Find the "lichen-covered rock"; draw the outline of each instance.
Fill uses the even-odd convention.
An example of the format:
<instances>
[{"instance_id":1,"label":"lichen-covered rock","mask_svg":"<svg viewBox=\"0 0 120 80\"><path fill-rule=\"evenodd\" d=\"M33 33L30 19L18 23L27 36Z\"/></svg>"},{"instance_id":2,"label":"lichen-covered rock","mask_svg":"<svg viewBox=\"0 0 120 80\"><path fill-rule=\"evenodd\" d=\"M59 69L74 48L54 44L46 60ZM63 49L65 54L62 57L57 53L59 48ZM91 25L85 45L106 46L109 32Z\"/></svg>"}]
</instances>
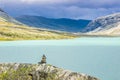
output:
<instances>
[{"instance_id":1,"label":"lichen-covered rock","mask_svg":"<svg viewBox=\"0 0 120 80\"><path fill-rule=\"evenodd\" d=\"M89 75L82 74L74 72L72 72L68 70L66 70L59 68L56 67L48 64L25 64L11 63L7 64L3 63L4 64L0 64L0 80L98 80L97 78L89 76Z\"/></svg>"}]
</instances>

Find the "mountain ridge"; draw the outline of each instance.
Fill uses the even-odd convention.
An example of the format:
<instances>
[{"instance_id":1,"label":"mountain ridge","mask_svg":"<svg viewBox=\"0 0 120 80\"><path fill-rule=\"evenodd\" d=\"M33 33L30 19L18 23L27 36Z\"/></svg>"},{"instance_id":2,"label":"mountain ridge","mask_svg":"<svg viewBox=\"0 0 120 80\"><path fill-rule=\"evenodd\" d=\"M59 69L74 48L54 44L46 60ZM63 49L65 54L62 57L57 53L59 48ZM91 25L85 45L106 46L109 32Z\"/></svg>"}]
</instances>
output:
<instances>
[{"instance_id":1,"label":"mountain ridge","mask_svg":"<svg viewBox=\"0 0 120 80\"><path fill-rule=\"evenodd\" d=\"M3 12L5 12L1 9L0 7L0 11Z\"/></svg>"},{"instance_id":2,"label":"mountain ridge","mask_svg":"<svg viewBox=\"0 0 120 80\"><path fill-rule=\"evenodd\" d=\"M0 18L3 18L5 21L13 23L20 25L24 25L23 24L16 20L12 17L8 15L5 11L0 8Z\"/></svg>"},{"instance_id":3,"label":"mountain ridge","mask_svg":"<svg viewBox=\"0 0 120 80\"><path fill-rule=\"evenodd\" d=\"M35 27L44 28L54 30L56 30L68 32L81 32L82 30L91 20L85 20L81 19L77 20L65 18L56 18L58 19L54 18L48 18L40 16L25 15L17 17L15 19L27 25Z\"/></svg>"}]
</instances>

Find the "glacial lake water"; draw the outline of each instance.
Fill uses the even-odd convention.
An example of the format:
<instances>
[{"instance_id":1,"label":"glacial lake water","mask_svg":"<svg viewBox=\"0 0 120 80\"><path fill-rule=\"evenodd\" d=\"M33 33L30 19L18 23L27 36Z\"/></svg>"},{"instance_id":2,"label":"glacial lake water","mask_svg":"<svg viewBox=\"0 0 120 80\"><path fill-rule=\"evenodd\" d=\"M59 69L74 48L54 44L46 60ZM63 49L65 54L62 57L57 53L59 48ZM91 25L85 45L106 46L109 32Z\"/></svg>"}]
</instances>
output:
<instances>
[{"instance_id":1,"label":"glacial lake water","mask_svg":"<svg viewBox=\"0 0 120 80\"><path fill-rule=\"evenodd\" d=\"M0 44L0 62L4 63L5 62L11 63L15 62L20 63L36 63L40 61L42 55L45 54L47 57L47 63L66 69L77 72L88 74L99 78L102 80L120 80L119 78L120 76L120 38L106 38L98 37L96 38L81 38L66 40L44 40L18 41L1 41Z\"/></svg>"}]
</instances>

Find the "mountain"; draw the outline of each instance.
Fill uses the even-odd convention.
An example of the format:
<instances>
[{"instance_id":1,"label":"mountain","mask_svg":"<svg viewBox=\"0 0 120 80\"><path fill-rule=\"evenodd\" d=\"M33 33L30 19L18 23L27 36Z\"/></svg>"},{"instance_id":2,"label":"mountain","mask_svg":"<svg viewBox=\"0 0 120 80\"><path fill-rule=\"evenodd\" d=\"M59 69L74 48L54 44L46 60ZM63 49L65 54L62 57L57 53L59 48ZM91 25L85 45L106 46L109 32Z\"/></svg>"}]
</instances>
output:
<instances>
[{"instance_id":1,"label":"mountain","mask_svg":"<svg viewBox=\"0 0 120 80\"><path fill-rule=\"evenodd\" d=\"M71 72L73 71L66 70L53 66L49 64L28 64L12 63L4 63L0 64L0 79L3 80L100 80L96 78L85 74L81 74L76 72Z\"/></svg>"},{"instance_id":2,"label":"mountain","mask_svg":"<svg viewBox=\"0 0 120 80\"><path fill-rule=\"evenodd\" d=\"M118 36L120 36L120 31L119 33L120 29L120 13L116 13L114 14L109 15L101 17L100 17L90 22L87 27L86 27L84 31L87 32L89 32L89 34L100 35L106 35L115 36L113 35Z\"/></svg>"},{"instance_id":3,"label":"mountain","mask_svg":"<svg viewBox=\"0 0 120 80\"><path fill-rule=\"evenodd\" d=\"M106 36L120 36L120 22L119 22L106 26L107 28L97 31L97 30L92 31L87 33L89 35L94 35L101 36L99 35Z\"/></svg>"},{"instance_id":4,"label":"mountain","mask_svg":"<svg viewBox=\"0 0 120 80\"><path fill-rule=\"evenodd\" d=\"M85 30L86 30L86 33L87 31L92 31L96 29L101 30L105 28L111 28L112 26L111 27L107 27L108 25L111 25L115 23L120 22L120 13L115 13L115 14L107 15L107 16L100 17L92 21L88 24ZM113 26L113 27L115 27Z\"/></svg>"},{"instance_id":5,"label":"mountain","mask_svg":"<svg viewBox=\"0 0 120 80\"><path fill-rule=\"evenodd\" d=\"M54 30L56 30L68 32L81 32L83 28L87 26L87 24L91 21L89 20L81 20L83 19L79 20L76 20L64 18L57 19L47 18L39 16L35 16L26 15L22 16L16 17L16 21L17 20L27 25L40 28L44 28Z\"/></svg>"},{"instance_id":6,"label":"mountain","mask_svg":"<svg viewBox=\"0 0 120 80\"><path fill-rule=\"evenodd\" d=\"M0 10L0 40L34 40L49 39L62 39L75 38L76 36L72 34L58 31L47 30L43 29L30 27L26 25L25 25L22 23L16 20L10 16L5 12L1 9Z\"/></svg>"}]
</instances>

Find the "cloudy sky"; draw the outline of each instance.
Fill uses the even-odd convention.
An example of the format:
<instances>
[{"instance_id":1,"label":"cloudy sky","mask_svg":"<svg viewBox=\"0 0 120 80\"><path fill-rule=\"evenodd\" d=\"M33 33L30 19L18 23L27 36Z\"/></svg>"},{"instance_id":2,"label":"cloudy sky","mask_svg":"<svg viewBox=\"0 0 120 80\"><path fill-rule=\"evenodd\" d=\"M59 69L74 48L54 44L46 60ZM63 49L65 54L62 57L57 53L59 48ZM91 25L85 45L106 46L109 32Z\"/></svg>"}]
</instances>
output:
<instances>
[{"instance_id":1,"label":"cloudy sky","mask_svg":"<svg viewBox=\"0 0 120 80\"><path fill-rule=\"evenodd\" d=\"M37 15L46 17L55 18L65 18L82 19L94 19L98 17L114 13L119 12L120 12L120 0L0 0L0 7L3 9L12 16L27 15Z\"/></svg>"}]
</instances>

